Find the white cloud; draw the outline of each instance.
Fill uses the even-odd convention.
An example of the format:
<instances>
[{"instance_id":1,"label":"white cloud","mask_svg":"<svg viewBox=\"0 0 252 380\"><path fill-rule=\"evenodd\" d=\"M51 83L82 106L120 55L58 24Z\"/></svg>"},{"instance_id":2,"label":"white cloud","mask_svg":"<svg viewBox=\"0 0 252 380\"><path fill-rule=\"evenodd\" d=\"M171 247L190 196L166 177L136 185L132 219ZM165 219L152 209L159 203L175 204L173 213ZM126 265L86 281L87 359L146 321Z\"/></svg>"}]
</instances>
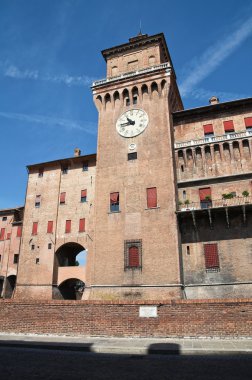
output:
<instances>
[{"instance_id":1,"label":"white cloud","mask_svg":"<svg viewBox=\"0 0 252 380\"><path fill-rule=\"evenodd\" d=\"M58 127L56 126L62 127L68 130L79 130L92 135L96 135L97 127L95 123L91 122L83 122L83 123L67 119L64 119L56 117L50 117L41 115L31 114L14 113L0 112L0 116L8 119L12 119L24 122L28 122L42 124L50 126Z\"/></svg>"},{"instance_id":2,"label":"white cloud","mask_svg":"<svg viewBox=\"0 0 252 380\"><path fill-rule=\"evenodd\" d=\"M86 75L76 76L72 76L68 74L57 75L53 75L43 74L36 70L27 70L29 69L22 70L15 65L5 62L1 62L0 65L3 76L15 79L25 79L45 81L52 83L64 84L70 87L73 86L90 86L95 79Z\"/></svg>"},{"instance_id":3,"label":"white cloud","mask_svg":"<svg viewBox=\"0 0 252 380\"><path fill-rule=\"evenodd\" d=\"M247 98L250 96L246 94L241 94L233 93L222 91L213 91L202 88L197 88L190 91L190 97L195 98L193 99L203 100L205 101L209 99L213 96L217 96L220 100L221 101L229 101L237 99L242 99Z\"/></svg>"},{"instance_id":4,"label":"white cloud","mask_svg":"<svg viewBox=\"0 0 252 380\"><path fill-rule=\"evenodd\" d=\"M199 57L194 59L189 65L190 67L190 72L186 79L180 84L180 89L182 96L186 96L204 79L211 73L229 56L249 37L252 32L252 16L244 22L244 20L240 20L238 28L233 32L210 47Z\"/></svg>"}]
</instances>

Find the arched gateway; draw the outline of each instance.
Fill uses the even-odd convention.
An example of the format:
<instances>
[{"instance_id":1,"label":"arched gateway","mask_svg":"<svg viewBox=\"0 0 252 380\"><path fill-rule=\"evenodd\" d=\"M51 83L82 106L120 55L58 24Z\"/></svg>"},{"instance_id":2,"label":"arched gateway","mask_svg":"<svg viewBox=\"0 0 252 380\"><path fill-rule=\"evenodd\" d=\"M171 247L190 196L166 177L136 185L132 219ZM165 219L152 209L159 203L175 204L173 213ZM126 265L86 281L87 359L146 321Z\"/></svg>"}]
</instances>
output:
<instances>
[{"instance_id":1,"label":"arched gateway","mask_svg":"<svg viewBox=\"0 0 252 380\"><path fill-rule=\"evenodd\" d=\"M55 253L54 268L54 276L53 299L81 300L85 287L86 275L86 256L87 252L84 247L80 244L75 242L68 242L59 247Z\"/></svg>"}]
</instances>

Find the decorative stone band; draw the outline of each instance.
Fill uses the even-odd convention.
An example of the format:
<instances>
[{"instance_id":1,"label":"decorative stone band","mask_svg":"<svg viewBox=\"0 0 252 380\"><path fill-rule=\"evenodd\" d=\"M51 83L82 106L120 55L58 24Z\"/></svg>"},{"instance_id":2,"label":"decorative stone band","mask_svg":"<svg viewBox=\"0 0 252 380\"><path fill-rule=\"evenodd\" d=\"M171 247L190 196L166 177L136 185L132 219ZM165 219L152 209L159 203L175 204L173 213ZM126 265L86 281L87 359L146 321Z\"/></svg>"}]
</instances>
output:
<instances>
[{"instance_id":1,"label":"decorative stone band","mask_svg":"<svg viewBox=\"0 0 252 380\"><path fill-rule=\"evenodd\" d=\"M139 75L149 73L158 71L162 69L166 69L166 72L168 76L171 72L171 68L170 64L166 63L162 63L164 64L157 65L147 68L125 73L122 74L117 76L103 79L99 80L93 82L92 88L106 84L112 82L127 78L133 77Z\"/></svg>"}]
</instances>

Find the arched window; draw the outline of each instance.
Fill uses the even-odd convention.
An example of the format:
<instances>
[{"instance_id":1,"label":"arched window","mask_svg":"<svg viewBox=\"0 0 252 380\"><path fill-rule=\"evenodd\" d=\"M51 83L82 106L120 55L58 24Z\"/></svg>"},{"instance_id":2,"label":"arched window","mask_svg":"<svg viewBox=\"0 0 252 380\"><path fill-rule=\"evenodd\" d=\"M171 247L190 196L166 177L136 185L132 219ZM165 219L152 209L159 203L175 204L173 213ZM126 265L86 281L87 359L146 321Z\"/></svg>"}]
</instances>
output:
<instances>
[{"instance_id":1,"label":"arched window","mask_svg":"<svg viewBox=\"0 0 252 380\"><path fill-rule=\"evenodd\" d=\"M118 73L118 67L117 66L113 66L111 70L111 72L112 76L116 76Z\"/></svg>"},{"instance_id":2,"label":"arched window","mask_svg":"<svg viewBox=\"0 0 252 380\"><path fill-rule=\"evenodd\" d=\"M137 87L133 87L132 92L133 104L137 104L138 100L138 89Z\"/></svg>"},{"instance_id":3,"label":"arched window","mask_svg":"<svg viewBox=\"0 0 252 380\"><path fill-rule=\"evenodd\" d=\"M123 92L123 101L124 105L128 106L130 105L129 92L127 89L124 89Z\"/></svg>"},{"instance_id":4,"label":"arched window","mask_svg":"<svg viewBox=\"0 0 252 380\"><path fill-rule=\"evenodd\" d=\"M153 55L149 57L149 65L151 66L155 65L156 61L156 59L154 55Z\"/></svg>"}]
</instances>

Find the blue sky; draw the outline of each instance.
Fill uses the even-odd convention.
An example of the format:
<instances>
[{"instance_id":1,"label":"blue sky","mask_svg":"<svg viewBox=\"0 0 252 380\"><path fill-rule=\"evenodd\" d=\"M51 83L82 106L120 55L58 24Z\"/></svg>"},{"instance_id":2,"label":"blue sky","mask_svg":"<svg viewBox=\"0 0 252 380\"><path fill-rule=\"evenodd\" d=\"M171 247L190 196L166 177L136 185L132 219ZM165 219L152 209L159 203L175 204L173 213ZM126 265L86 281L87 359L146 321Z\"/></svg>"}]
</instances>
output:
<instances>
[{"instance_id":1,"label":"blue sky","mask_svg":"<svg viewBox=\"0 0 252 380\"><path fill-rule=\"evenodd\" d=\"M75 147L81 148L83 154L96 153L97 113L92 101L90 86L93 80L105 77L105 63L100 53L101 50L123 43L139 32L139 22L141 18L143 33L153 34L164 32L176 72L185 108L197 107L207 104L211 95L218 95L221 101L225 101L252 96L251 64L252 58L252 1L223 0L199 1L175 0L116 1L52 0L0 0L0 126L1 130L0 147L1 168L0 209L24 204L27 175L25 165L72 156Z\"/></svg>"}]
</instances>

